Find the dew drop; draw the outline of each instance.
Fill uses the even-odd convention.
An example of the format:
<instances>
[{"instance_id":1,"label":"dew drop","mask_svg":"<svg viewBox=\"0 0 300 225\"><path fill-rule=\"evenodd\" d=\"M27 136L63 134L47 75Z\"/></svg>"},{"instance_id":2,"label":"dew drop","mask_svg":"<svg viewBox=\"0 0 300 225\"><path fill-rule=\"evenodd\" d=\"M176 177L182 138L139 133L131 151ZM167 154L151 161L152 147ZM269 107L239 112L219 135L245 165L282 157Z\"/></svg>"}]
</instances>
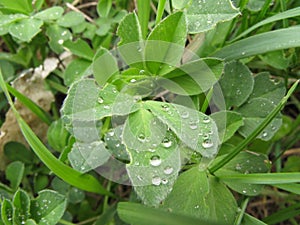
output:
<instances>
[{"instance_id":1,"label":"dew drop","mask_svg":"<svg viewBox=\"0 0 300 225\"><path fill-rule=\"evenodd\" d=\"M168 182L168 180L164 178L164 180L163 178L161 182L163 183L161 184L167 184Z\"/></svg>"},{"instance_id":2,"label":"dew drop","mask_svg":"<svg viewBox=\"0 0 300 225\"><path fill-rule=\"evenodd\" d=\"M262 137L267 137L268 136L267 132L263 131L262 133Z\"/></svg>"},{"instance_id":3,"label":"dew drop","mask_svg":"<svg viewBox=\"0 0 300 225\"><path fill-rule=\"evenodd\" d=\"M205 148L209 148L213 147L213 142L209 139L205 140L204 140L202 144L202 147Z\"/></svg>"},{"instance_id":4,"label":"dew drop","mask_svg":"<svg viewBox=\"0 0 300 225\"><path fill-rule=\"evenodd\" d=\"M64 40L63 39L59 39L58 42L58 44L62 45L64 42Z\"/></svg>"},{"instance_id":5,"label":"dew drop","mask_svg":"<svg viewBox=\"0 0 300 225\"><path fill-rule=\"evenodd\" d=\"M173 168L169 166L167 166L166 168L165 166L164 172L167 176L168 175L172 173L173 172Z\"/></svg>"},{"instance_id":6,"label":"dew drop","mask_svg":"<svg viewBox=\"0 0 300 225\"><path fill-rule=\"evenodd\" d=\"M242 193L246 194L248 192L246 190L242 190Z\"/></svg>"},{"instance_id":7,"label":"dew drop","mask_svg":"<svg viewBox=\"0 0 300 225\"><path fill-rule=\"evenodd\" d=\"M160 165L162 161L158 155L154 155L156 156L152 156L150 160L150 164L153 166L159 166Z\"/></svg>"},{"instance_id":8,"label":"dew drop","mask_svg":"<svg viewBox=\"0 0 300 225\"><path fill-rule=\"evenodd\" d=\"M108 135L112 137L113 136L115 135L114 131L110 131L109 133L108 131Z\"/></svg>"},{"instance_id":9,"label":"dew drop","mask_svg":"<svg viewBox=\"0 0 300 225\"><path fill-rule=\"evenodd\" d=\"M140 75L144 75L145 74L145 70L140 70L139 73Z\"/></svg>"},{"instance_id":10,"label":"dew drop","mask_svg":"<svg viewBox=\"0 0 300 225\"><path fill-rule=\"evenodd\" d=\"M210 122L210 118L207 116L206 115L203 119L203 123L209 123Z\"/></svg>"},{"instance_id":11,"label":"dew drop","mask_svg":"<svg viewBox=\"0 0 300 225\"><path fill-rule=\"evenodd\" d=\"M197 123L192 122L191 124L190 122L190 129L194 130L198 128L198 127Z\"/></svg>"},{"instance_id":12,"label":"dew drop","mask_svg":"<svg viewBox=\"0 0 300 225\"><path fill-rule=\"evenodd\" d=\"M199 209L199 205L197 205L193 208L198 209Z\"/></svg>"},{"instance_id":13,"label":"dew drop","mask_svg":"<svg viewBox=\"0 0 300 225\"><path fill-rule=\"evenodd\" d=\"M169 111L170 108L169 107L167 104L164 104L162 105L161 106L164 111Z\"/></svg>"},{"instance_id":14,"label":"dew drop","mask_svg":"<svg viewBox=\"0 0 300 225\"><path fill-rule=\"evenodd\" d=\"M103 108L106 109L110 109L110 106L108 105L104 105Z\"/></svg>"},{"instance_id":15,"label":"dew drop","mask_svg":"<svg viewBox=\"0 0 300 225\"><path fill-rule=\"evenodd\" d=\"M135 80L134 78L130 80L131 83L135 83L136 82L136 78Z\"/></svg>"},{"instance_id":16,"label":"dew drop","mask_svg":"<svg viewBox=\"0 0 300 225\"><path fill-rule=\"evenodd\" d=\"M102 104L104 102L103 98L99 97L98 98L98 103Z\"/></svg>"},{"instance_id":17,"label":"dew drop","mask_svg":"<svg viewBox=\"0 0 300 225\"><path fill-rule=\"evenodd\" d=\"M164 138L162 142L163 147L168 148L172 146L172 141L168 138Z\"/></svg>"},{"instance_id":18,"label":"dew drop","mask_svg":"<svg viewBox=\"0 0 300 225\"><path fill-rule=\"evenodd\" d=\"M161 184L161 178L157 176L154 176L152 179L152 184L157 186Z\"/></svg>"},{"instance_id":19,"label":"dew drop","mask_svg":"<svg viewBox=\"0 0 300 225\"><path fill-rule=\"evenodd\" d=\"M138 140L141 142L145 142L145 135L142 133L138 135Z\"/></svg>"},{"instance_id":20,"label":"dew drop","mask_svg":"<svg viewBox=\"0 0 300 225\"><path fill-rule=\"evenodd\" d=\"M241 170L242 168L240 164L237 164L235 168L237 170Z\"/></svg>"},{"instance_id":21,"label":"dew drop","mask_svg":"<svg viewBox=\"0 0 300 225\"><path fill-rule=\"evenodd\" d=\"M185 119L189 117L189 113L190 112L186 111L182 113L181 116L184 120Z\"/></svg>"}]
</instances>

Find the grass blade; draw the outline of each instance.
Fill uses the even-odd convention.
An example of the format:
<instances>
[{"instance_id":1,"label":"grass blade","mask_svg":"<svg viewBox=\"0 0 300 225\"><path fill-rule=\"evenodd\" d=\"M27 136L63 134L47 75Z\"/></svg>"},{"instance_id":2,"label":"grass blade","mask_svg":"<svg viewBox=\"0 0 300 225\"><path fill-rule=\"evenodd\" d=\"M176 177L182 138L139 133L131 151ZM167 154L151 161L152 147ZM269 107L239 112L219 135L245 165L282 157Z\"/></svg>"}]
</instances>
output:
<instances>
[{"instance_id":1,"label":"grass blade","mask_svg":"<svg viewBox=\"0 0 300 225\"><path fill-rule=\"evenodd\" d=\"M300 46L300 26L293 26L293 27L272 31L256 35L250 37L236 42L227 46L216 52L213 56L219 58L227 60L227 61L244 58L261 54L277 50L298 47Z\"/></svg>"},{"instance_id":2,"label":"grass blade","mask_svg":"<svg viewBox=\"0 0 300 225\"><path fill-rule=\"evenodd\" d=\"M276 21L285 19L293 17L300 16L300 7L297 7L277 14L262 21L258 23L257 23L253 26L248 29L239 35L230 42L232 42L236 40L241 38L241 37L245 36L254 30L261 26L265 25L269 23L276 22Z\"/></svg>"},{"instance_id":3,"label":"grass blade","mask_svg":"<svg viewBox=\"0 0 300 225\"><path fill-rule=\"evenodd\" d=\"M165 6L166 0L159 0L157 12L155 23L157 25L160 21L163 15L164 10Z\"/></svg>"},{"instance_id":4,"label":"grass blade","mask_svg":"<svg viewBox=\"0 0 300 225\"><path fill-rule=\"evenodd\" d=\"M142 35L144 39L146 38L148 31L148 23L150 16L150 0L137 0L138 16L142 31Z\"/></svg>"},{"instance_id":5,"label":"grass blade","mask_svg":"<svg viewBox=\"0 0 300 225\"><path fill-rule=\"evenodd\" d=\"M278 184L272 185L280 189L290 192L295 194L300 195L300 184L296 184L293 183L289 184Z\"/></svg>"},{"instance_id":6,"label":"grass blade","mask_svg":"<svg viewBox=\"0 0 300 225\"><path fill-rule=\"evenodd\" d=\"M28 125L23 119L15 108L11 98L10 97L9 93L2 75L1 70L0 71L0 86L4 92L13 111L15 115L21 130L24 136L31 147L35 153L46 166L56 175L71 185L72 185L83 190L100 194L110 195L110 193L98 182L96 178L90 175L86 174L82 174L79 172L64 164L56 158L51 153L43 144Z\"/></svg>"},{"instance_id":7,"label":"grass blade","mask_svg":"<svg viewBox=\"0 0 300 225\"><path fill-rule=\"evenodd\" d=\"M147 225L189 225L193 224L202 225L218 225L218 224L201 220L194 218L176 214L164 211L160 209L146 207L140 204L133 203L122 202L118 204L118 213L121 219L128 223L132 224Z\"/></svg>"},{"instance_id":8,"label":"grass blade","mask_svg":"<svg viewBox=\"0 0 300 225\"><path fill-rule=\"evenodd\" d=\"M224 160L219 161L208 168L208 169L212 174L225 165L238 154L252 141L256 138L258 134L260 134L264 129L276 116L281 110L284 106L289 98L296 89L300 80L297 80L291 87L286 95L272 111L258 127L245 139L238 145L228 154L222 159ZM299 180L300 182L300 177Z\"/></svg>"},{"instance_id":9,"label":"grass blade","mask_svg":"<svg viewBox=\"0 0 300 225\"><path fill-rule=\"evenodd\" d=\"M220 176L218 178L224 181L230 181L242 183L253 184L270 184L268 185L275 184L282 184L295 183L300 182L300 173L298 172L291 172L289 173L263 173L243 174L236 174L232 175Z\"/></svg>"},{"instance_id":10,"label":"grass blade","mask_svg":"<svg viewBox=\"0 0 300 225\"><path fill-rule=\"evenodd\" d=\"M22 103L35 114L44 122L48 125L50 125L52 122L53 121L50 115L34 102L32 100L25 96L17 90L10 86L11 85L6 84L7 90L13 95L18 98L18 100Z\"/></svg>"}]
</instances>

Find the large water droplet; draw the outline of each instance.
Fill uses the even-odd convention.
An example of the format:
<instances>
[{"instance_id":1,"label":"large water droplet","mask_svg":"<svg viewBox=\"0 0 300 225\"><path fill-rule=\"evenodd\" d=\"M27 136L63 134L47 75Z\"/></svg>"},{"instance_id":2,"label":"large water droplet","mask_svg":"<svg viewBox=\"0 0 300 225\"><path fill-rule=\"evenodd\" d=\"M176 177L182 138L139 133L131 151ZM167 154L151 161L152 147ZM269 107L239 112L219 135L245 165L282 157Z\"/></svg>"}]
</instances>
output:
<instances>
[{"instance_id":1,"label":"large water droplet","mask_svg":"<svg viewBox=\"0 0 300 225\"><path fill-rule=\"evenodd\" d=\"M263 131L262 133L262 137L267 137L268 136L267 132Z\"/></svg>"},{"instance_id":2,"label":"large water droplet","mask_svg":"<svg viewBox=\"0 0 300 225\"><path fill-rule=\"evenodd\" d=\"M138 135L138 140L141 142L145 142L146 137L144 137L146 136L142 133Z\"/></svg>"},{"instance_id":3,"label":"large water droplet","mask_svg":"<svg viewBox=\"0 0 300 225\"><path fill-rule=\"evenodd\" d=\"M209 139L205 140L204 140L202 144L203 148L209 148L213 147L213 142Z\"/></svg>"},{"instance_id":4,"label":"large water droplet","mask_svg":"<svg viewBox=\"0 0 300 225\"><path fill-rule=\"evenodd\" d=\"M184 120L185 119L189 117L189 113L190 112L186 111L182 113L181 116Z\"/></svg>"},{"instance_id":5,"label":"large water droplet","mask_svg":"<svg viewBox=\"0 0 300 225\"><path fill-rule=\"evenodd\" d=\"M145 74L145 70L140 70L139 73L140 75L144 75Z\"/></svg>"},{"instance_id":6,"label":"large water droplet","mask_svg":"<svg viewBox=\"0 0 300 225\"><path fill-rule=\"evenodd\" d=\"M207 116L206 115L203 119L203 123L209 123L210 122L210 118Z\"/></svg>"},{"instance_id":7,"label":"large water droplet","mask_svg":"<svg viewBox=\"0 0 300 225\"><path fill-rule=\"evenodd\" d=\"M190 129L194 130L198 128L198 127L197 123L193 122L191 122L190 125Z\"/></svg>"},{"instance_id":8,"label":"large water droplet","mask_svg":"<svg viewBox=\"0 0 300 225\"><path fill-rule=\"evenodd\" d=\"M98 98L98 103L101 104L104 102L103 98L99 97Z\"/></svg>"},{"instance_id":9,"label":"large water droplet","mask_svg":"<svg viewBox=\"0 0 300 225\"><path fill-rule=\"evenodd\" d=\"M135 80L134 78L130 80L131 83L135 83L136 82L136 78Z\"/></svg>"},{"instance_id":10,"label":"large water droplet","mask_svg":"<svg viewBox=\"0 0 300 225\"><path fill-rule=\"evenodd\" d=\"M166 148L168 148L172 146L172 142L169 138L165 137L162 142L162 145Z\"/></svg>"},{"instance_id":11,"label":"large water droplet","mask_svg":"<svg viewBox=\"0 0 300 225\"><path fill-rule=\"evenodd\" d=\"M161 184L161 178L157 176L154 176L152 179L152 184L157 186Z\"/></svg>"},{"instance_id":12,"label":"large water droplet","mask_svg":"<svg viewBox=\"0 0 300 225\"><path fill-rule=\"evenodd\" d=\"M167 176L168 175L172 173L173 172L173 168L169 166L167 166L166 168L165 166L164 172Z\"/></svg>"},{"instance_id":13,"label":"large water droplet","mask_svg":"<svg viewBox=\"0 0 300 225\"><path fill-rule=\"evenodd\" d=\"M150 164L153 166L159 166L160 165L162 161L158 155L154 155L156 156L152 156L150 160Z\"/></svg>"}]
</instances>

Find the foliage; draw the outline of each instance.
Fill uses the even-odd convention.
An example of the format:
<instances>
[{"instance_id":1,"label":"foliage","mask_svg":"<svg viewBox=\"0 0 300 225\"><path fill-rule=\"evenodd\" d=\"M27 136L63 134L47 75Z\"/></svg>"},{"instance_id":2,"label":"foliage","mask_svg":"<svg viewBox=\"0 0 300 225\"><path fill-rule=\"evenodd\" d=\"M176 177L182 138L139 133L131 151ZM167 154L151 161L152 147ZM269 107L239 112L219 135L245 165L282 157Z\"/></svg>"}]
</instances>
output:
<instances>
[{"instance_id":1,"label":"foliage","mask_svg":"<svg viewBox=\"0 0 300 225\"><path fill-rule=\"evenodd\" d=\"M135 224L275 224L289 219L295 225L299 214L299 180L300 174L297 157L292 155L283 163L283 155L300 141L299 131L300 117L293 111L300 112L298 91L300 31L298 26L300 11L297 1L218 0L214 1L206 0L157 0L149 1L101 0L76 6L79 2L60 1L56 4L41 0L0 0L0 33L2 40L0 58L0 93L1 125L5 119L4 113L10 108L30 148L18 142L8 142L3 150L8 161L0 185L0 225L5 224ZM13 82L23 76L22 71L27 74L31 71L43 78L47 87L56 97L49 113L8 82ZM254 197L264 197L268 191L277 196L283 194L273 187L284 190L292 196L284 200L292 212L286 216L287 210L282 209L260 220L249 214L246 209L250 199ZM43 122L49 125L45 143L40 139L14 104L17 99ZM46 59L59 58L52 71L46 71ZM133 185L132 190L126 185Z\"/></svg>"}]
</instances>

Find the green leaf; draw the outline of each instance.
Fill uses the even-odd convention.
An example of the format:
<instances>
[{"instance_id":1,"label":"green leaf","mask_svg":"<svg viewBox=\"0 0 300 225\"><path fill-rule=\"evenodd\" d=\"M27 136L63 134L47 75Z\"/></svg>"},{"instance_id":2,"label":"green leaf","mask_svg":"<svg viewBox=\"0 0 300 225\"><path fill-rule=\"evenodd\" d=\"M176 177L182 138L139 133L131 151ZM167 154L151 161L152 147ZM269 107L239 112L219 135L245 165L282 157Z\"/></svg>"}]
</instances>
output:
<instances>
[{"instance_id":1,"label":"green leaf","mask_svg":"<svg viewBox=\"0 0 300 225\"><path fill-rule=\"evenodd\" d=\"M167 90L169 90L177 94L184 95L194 95L199 94L208 90L215 84L222 74L224 65L223 62L217 59L208 58L206 59L201 59L190 62L184 64L172 71L168 73L163 75L163 78L157 80L157 83Z\"/></svg>"},{"instance_id":2,"label":"green leaf","mask_svg":"<svg viewBox=\"0 0 300 225\"><path fill-rule=\"evenodd\" d=\"M267 32L249 37L226 46L217 52L212 56L224 59L227 61L244 58L278 50L290 48L299 47L300 45L300 38L290 38L293 37L298 37L300 34L300 26L295 26L291 27Z\"/></svg>"},{"instance_id":3,"label":"green leaf","mask_svg":"<svg viewBox=\"0 0 300 225\"><path fill-rule=\"evenodd\" d=\"M126 15L122 21L120 23L118 27L117 34L120 38L120 42L118 44L118 49L121 54L122 58L126 63L127 64L137 68L143 69L143 57L142 53L144 52L144 44L142 41L142 33L138 18L136 14L135 13L131 13L127 15Z\"/></svg>"},{"instance_id":4,"label":"green leaf","mask_svg":"<svg viewBox=\"0 0 300 225\"><path fill-rule=\"evenodd\" d=\"M198 167L194 167L180 175L174 186L172 191L165 201L163 205L164 208L169 210L172 212L189 216L222 224L233 224L235 217L237 206L235 199L227 188L221 183L212 178L208 178L205 171L200 171Z\"/></svg>"},{"instance_id":5,"label":"green leaf","mask_svg":"<svg viewBox=\"0 0 300 225\"><path fill-rule=\"evenodd\" d=\"M160 70L167 68L171 65L172 66L176 66L180 61L185 46L187 31L185 14L182 12L177 12L170 15L163 20L156 26L154 28L150 34L146 42L145 51L145 59L147 67L152 74L160 74Z\"/></svg>"},{"instance_id":6,"label":"green leaf","mask_svg":"<svg viewBox=\"0 0 300 225\"><path fill-rule=\"evenodd\" d=\"M222 91L222 95L225 101L226 109L230 109L232 107L237 107L242 105L248 98L252 92L254 84L254 80L252 75L250 71L247 66L238 61L233 61L225 64L224 76L220 79L219 83ZM218 96L213 98L216 105L220 108L222 108L223 99L220 99L220 95L216 95Z\"/></svg>"},{"instance_id":7,"label":"green leaf","mask_svg":"<svg viewBox=\"0 0 300 225\"><path fill-rule=\"evenodd\" d=\"M0 0L0 11L9 12L9 13L14 12L20 12L26 14L28 14L32 12L33 11L32 4L31 0L17 0L13 1L7 0Z\"/></svg>"},{"instance_id":8,"label":"green leaf","mask_svg":"<svg viewBox=\"0 0 300 225\"><path fill-rule=\"evenodd\" d=\"M118 73L119 69L116 60L112 54L106 49L101 47L96 54L93 61L93 70L94 76L96 80L99 85L105 85L105 84L111 76L117 73Z\"/></svg>"},{"instance_id":9,"label":"green leaf","mask_svg":"<svg viewBox=\"0 0 300 225\"><path fill-rule=\"evenodd\" d=\"M290 183L286 184L278 184L272 185L280 189L290 192L295 194L300 195L300 184L294 183L296 184Z\"/></svg>"},{"instance_id":10,"label":"green leaf","mask_svg":"<svg viewBox=\"0 0 300 225\"><path fill-rule=\"evenodd\" d=\"M192 2L189 0L172 0L172 6L176 9L182 9L186 7L188 3Z\"/></svg>"},{"instance_id":11,"label":"green leaf","mask_svg":"<svg viewBox=\"0 0 300 225\"><path fill-rule=\"evenodd\" d=\"M248 100L256 98L264 98L270 100L272 104L273 104L277 105L284 96L286 91L284 83L282 82L278 79L270 79L270 74L267 72L263 72L258 74L254 77L254 85L253 90Z\"/></svg>"},{"instance_id":12,"label":"green leaf","mask_svg":"<svg viewBox=\"0 0 300 225\"><path fill-rule=\"evenodd\" d=\"M13 213L14 209L12 204L10 200L6 199L4 199L1 204L1 218L5 225L13 225Z\"/></svg>"},{"instance_id":13,"label":"green leaf","mask_svg":"<svg viewBox=\"0 0 300 225\"><path fill-rule=\"evenodd\" d=\"M221 111L211 114L211 118L215 121L218 129L219 139L220 137L220 142L223 143L230 139L240 127L244 125L243 119L241 115L240 114L233 111Z\"/></svg>"},{"instance_id":14,"label":"green leaf","mask_svg":"<svg viewBox=\"0 0 300 225\"><path fill-rule=\"evenodd\" d=\"M19 161L17 161L10 163L7 167L5 172L6 176L6 179L10 181L10 187L14 190L16 190L19 186L22 180L24 175L24 171L25 167L23 163Z\"/></svg>"},{"instance_id":15,"label":"green leaf","mask_svg":"<svg viewBox=\"0 0 300 225\"><path fill-rule=\"evenodd\" d=\"M206 31L213 29L216 25L218 23L226 21L231 20L239 14L239 10L235 8L230 0L219 0L211 1L199 0L201 1L196 0L192 0L192 2L187 9L187 13L188 29L189 33L198 33Z\"/></svg>"},{"instance_id":16,"label":"green leaf","mask_svg":"<svg viewBox=\"0 0 300 225\"><path fill-rule=\"evenodd\" d=\"M96 142L88 143L83 143L77 142L73 144L73 147L71 151L68 156L70 162L73 168L82 173L85 173L98 167L102 165L107 162L107 161L111 155L105 147L104 143L101 141L94 141Z\"/></svg>"},{"instance_id":17,"label":"green leaf","mask_svg":"<svg viewBox=\"0 0 300 225\"><path fill-rule=\"evenodd\" d=\"M73 54L82 58L88 60L92 61L93 59L94 53L93 51L87 43L81 39L79 39L74 42L73 42L70 40L65 41L63 44L63 46L73 53Z\"/></svg>"},{"instance_id":18,"label":"green leaf","mask_svg":"<svg viewBox=\"0 0 300 225\"><path fill-rule=\"evenodd\" d=\"M0 15L0 35L4 35L8 33L9 31L9 26L14 22L21 20L25 18L29 18L26 15L22 14L11 14L9 15Z\"/></svg>"},{"instance_id":19,"label":"green leaf","mask_svg":"<svg viewBox=\"0 0 300 225\"><path fill-rule=\"evenodd\" d=\"M225 224L223 223L215 223L204 220L173 213L164 211L164 210L146 207L140 204L127 202L122 202L118 204L118 213L121 219L126 222L131 224L140 225L190 225L194 224L217 225Z\"/></svg>"},{"instance_id":20,"label":"green leaf","mask_svg":"<svg viewBox=\"0 0 300 225\"><path fill-rule=\"evenodd\" d=\"M48 129L47 134L47 139L50 146L54 149L59 152L63 152L62 151L67 145L68 140L70 135L64 127L61 119L58 120L53 122L52 123Z\"/></svg>"},{"instance_id":21,"label":"green leaf","mask_svg":"<svg viewBox=\"0 0 300 225\"><path fill-rule=\"evenodd\" d=\"M249 0L247 6L247 8L248 10L256 12L261 10L261 9L265 3L265 0Z\"/></svg>"},{"instance_id":22,"label":"green leaf","mask_svg":"<svg viewBox=\"0 0 300 225\"><path fill-rule=\"evenodd\" d=\"M22 144L17 142L9 142L5 144L4 149L5 156L10 160L13 161L20 161L26 164L32 164L34 160L35 155Z\"/></svg>"},{"instance_id":23,"label":"green leaf","mask_svg":"<svg viewBox=\"0 0 300 225\"><path fill-rule=\"evenodd\" d=\"M67 202L64 196L57 193L57 192L50 190L44 190L42 191L41 191L36 199L31 201L31 208L30 210L32 218L40 225L53 225L57 224L57 223L63 215L66 208L66 204Z\"/></svg>"},{"instance_id":24,"label":"green leaf","mask_svg":"<svg viewBox=\"0 0 300 225\"><path fill-rule=\"evenodd\" d=\"M269 168L267 156L265 155L249 152L242 152L238 155L226 165L215 173L216 176L224 176L238 174L262 173L269 171ZM264 189L262 185L253 184L249 184L242 182L237 181L235 182L225 182L226 185L235 191L241 194L249 196L254 196L260 194L261 190Z\"/></svg>"},{"instance_id":25,"label":"green leaf","mask_svg":"<svg viewBox=\"0 0 300 225\"><path fill-rule=\"evenodd\" d=\"M24 19L17 21L10 25L9 29L9 33L14 37L24 42L30 42L34 36L35 36L41 31L40 27L43 25L43 21L38 19L32 18L24 18Z\"/></svg>"},{"instance_id":26,"label":"green leaf","mask_svg":"<svg viewBox=\"0 0 300 225\"><path fill-rule=\"evenodd\" d=\"M267 225L267 224L263 222L248 214L244 214L243 221L242 219L241 225Z\"/></svg>"},{"instance_id":27,"label":"green leaf","mask_svg":"<svg viewBox=\"0 0 300 225\"><path fill-rule=\"evenodd\" d=\"M35 221L31 219L28 219L25 224L26 225L37 225Z\"/></svg>"},{"instance_id":28,"label":"green leaf","mask_svg":"<svg viewBox=\"0 0 300 225\"><path fill-rule=\"evenodd\" d=\"M45 21L57 20L58 19L63 15L64 9L61 7L57 6L53 6L53 7L46 9L40 12L39 12L32 17Z\"/></svg>"},{"instance_id":29,"label":"green leaf","mask_svg":"<svg viewBox=\"0 0 300 225\"><path fill-rule=\"evenodd\" d=\"M242 136L247 137L260 125L275 107L275 105L270 101L264 98L254 98L256 99L252 99L237 110L242 115L244 119L244 126L239 129L239 132ZM280 127L282 123L282 119L280 114L278 114L265 128L257 137L258 138L267 141L271 139Z\"/></svg>"},{"instance_id":30,"label":"green leaf","mask_svg":"<svg viewBox=\"0 0 300 225\"><path fill-rule=\"evenodd\" d=\"M71 11L65 14L65 15L61 17L57 20L57 24L63 27L67 27L67 28L75 26L81 23L85 20L83 15L81 13L73 11Z\"/></svg>"},{"instance_id":31,"label":"green leaf","mask_svg":"<svg viewBox=\"0 0 300 225\"><path fill-rule=\"evenodd\" d=\"M180 168L180 157L175 137L173 136L171 132L167 132L166 126L152 115L150 112L144 109L141 109L134 113L130 114L125 123L123 134L123 141L130 156L130 163L126 167L132 184L137 194L146 205L157 206L166 197L173 185L177 177L178 172Z\"/></svg>"},{"instance_id":32,"label":"green leaf","mask_svg":"<svg viewBox=\"0 0 300 225\"><path fill-rule=\"evenodd\" d=\"M83 77L87 76L91 74L92 74L91 67L91 62L84 59L73 59L68 65L64 73L64 84L68 86L69 86L76 81L77 81Z\"/></svg>"},{"instance_id":33,"label":"green leaf","mask_svg":"<svg viewBox=\"0 0 300 225\"><path fill-rule=\"evenodd\" d=\"M97 12L100 17L107 17L110 11L112 4L112 0L99 0L97 6Z\"/></svg>"},{"instance_id":34,"label":"green leaf","mask_svg":"<svg viewBox=\"0 0 300 225\"><path fill-rule=\"evenodd\" d=\"M185 107L180 105L160 102L150 101L145 102L145 107L149 109L159 120L167 125L178 137L182 142L190 148L200 153L202 156L210 158L214 157L217 153L219 141L217 127L214 121L208 116L202 113L190 108Z\"/></svg>"},{"instance_id":35,"label":"green leaf","mask_svg":"<svg viewBox=\"0 0 300 225\"><path fill-rule=\"evenodd\" d=\"M290 59L285 57L285 54L283 50L277 50L279 51L275 51L264 54L259 56L262 61L271 66L277 69L283 70L287 69L289 65L291 60Z\"/></svg>"},{"instance_id":36,"label":"green leaf","mask_svg":"<svg viewBox=\"0 0 300 225\"><path fill-rule=\"evenodd\" d=\"M49 43L50 47L55 53L59 54L63 52L64 50L62 45L64 42L65 41L71 39L72 36L69 30L61 27L56 24L52 24L54 25L50 25L47 27L46 34L49 38L50 39Z\"/></svg>"},{"instance_id":37,"label":"green leaf","mask_svg":"<svg viewBox=\"0 0 300 225\"><path fill-rule=\"evenodd\" d=\"M25 191L22 190L18 190L15 194L13 200L13 204L15 208L13 218L14 222L14 224L19 225L20 225L24 224L27 219L29 219L30 215L30 199L28 195Z\"/></svg>"}]
</instances>

